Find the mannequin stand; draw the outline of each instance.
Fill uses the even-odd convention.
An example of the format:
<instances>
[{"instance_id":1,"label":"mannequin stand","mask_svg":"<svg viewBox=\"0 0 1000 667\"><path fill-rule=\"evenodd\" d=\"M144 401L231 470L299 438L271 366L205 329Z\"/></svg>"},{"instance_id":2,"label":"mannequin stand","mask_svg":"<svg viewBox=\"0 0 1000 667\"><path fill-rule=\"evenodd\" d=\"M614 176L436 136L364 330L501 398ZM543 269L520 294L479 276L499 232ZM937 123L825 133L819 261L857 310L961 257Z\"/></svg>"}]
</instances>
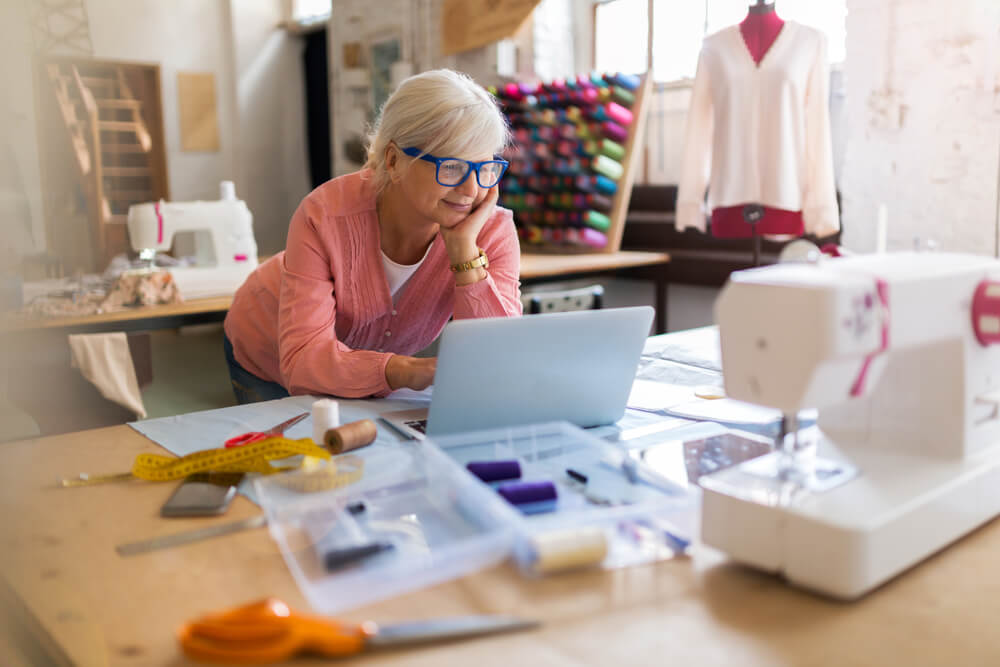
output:
<instances>
[{"instance_id":1,"label":"mannequin stand","mask_svg":"<svg viewBox=\"0 0 1000 667\"><path fill-rule=\"evenodd\" d=\"M763 218L764 210L762 206L758 204L748 204L743 206L742 211L742 215L745 222L750 225L751 230L752 248L752 267L760 267L761 238L757 228L757 223Z\"/></svg>"}]
</instances>

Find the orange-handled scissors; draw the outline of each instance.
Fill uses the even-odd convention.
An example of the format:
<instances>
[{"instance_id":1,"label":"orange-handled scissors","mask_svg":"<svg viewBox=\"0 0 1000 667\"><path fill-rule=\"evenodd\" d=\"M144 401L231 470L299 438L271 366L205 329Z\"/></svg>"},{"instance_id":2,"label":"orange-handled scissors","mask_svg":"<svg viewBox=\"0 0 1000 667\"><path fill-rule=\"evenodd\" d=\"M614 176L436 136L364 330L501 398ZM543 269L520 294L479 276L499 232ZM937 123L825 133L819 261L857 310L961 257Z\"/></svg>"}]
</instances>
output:
<instances>
[{"instance_id":1,"label":"orange-handled scissors","mask_svg":"<svg viewBox=\"0 0 1000 667\"><path fill-rule=\"evenodd\" d=\"M310 653L330 657L350 656L372 648L457 639L534 628L539 623L508 616L469 616L446 618L381 627L371 621L355 624L294 612L282 601L270 598L220 613L209 615L183 625L178 632L178 638L185 654L192 659L231 663L264 663L284 660L300 653Z\"/></svg>"},{"instance_id":2,"label":"orange-handled scissors","mask_svg":"<svg viewBox=\"0 0 1000 667\"><path fill-rule=\"evenodd\" d=\"M278 424L264 431L252 431L236 436L225 441L225 448L237 447L257 442L272 437L283 434L285 430L309 416L310 413L306 412Z\"/></svg>"}]
</instances>

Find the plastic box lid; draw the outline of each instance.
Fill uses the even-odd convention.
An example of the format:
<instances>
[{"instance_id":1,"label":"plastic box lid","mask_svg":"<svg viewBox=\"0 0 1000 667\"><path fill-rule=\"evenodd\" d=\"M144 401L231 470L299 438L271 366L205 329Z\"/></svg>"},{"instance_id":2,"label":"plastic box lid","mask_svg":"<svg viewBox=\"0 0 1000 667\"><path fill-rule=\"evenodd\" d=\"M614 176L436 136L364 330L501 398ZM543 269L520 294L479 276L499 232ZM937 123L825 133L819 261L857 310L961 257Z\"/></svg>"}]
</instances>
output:
<instances>
[{"instance_id":1,"label":"plastic box lid","mask_svg":"<svg viewBox=\"0 0 1000 667\"><path fill-rule=\"evenodd\" d=\"M680 517L690 524L690 515L697 513L700 495L696 489L680 485L637 465L625 449L599 439L566 421L438 436L431 441L463 467L472 462L515 460L521 465L521 479L478 483L496 495L503 484L548 481L555 487L557 497L553 502L518 505L516 558L523 571L534 574L546 574L585 565L617 567L664 559L683 551L690 536L678 536L670 519ZM626 471L627 461L633 467Z\"/></svg>"},{"instance_id":2,"label":"plastic box lid","mask_svg":"<svg viewBox=\"0 0 1000 667\"><path fill-rule=\"evenodd\" d=\"M456 578L505 560L513 545L517 514L502 500L433 446L403 444L372 456L342 455L309 469L259 478L255 482L258 498L267 515L269 529L299 587L316 611L329 614Z\"/></svg>"}]
</instances>

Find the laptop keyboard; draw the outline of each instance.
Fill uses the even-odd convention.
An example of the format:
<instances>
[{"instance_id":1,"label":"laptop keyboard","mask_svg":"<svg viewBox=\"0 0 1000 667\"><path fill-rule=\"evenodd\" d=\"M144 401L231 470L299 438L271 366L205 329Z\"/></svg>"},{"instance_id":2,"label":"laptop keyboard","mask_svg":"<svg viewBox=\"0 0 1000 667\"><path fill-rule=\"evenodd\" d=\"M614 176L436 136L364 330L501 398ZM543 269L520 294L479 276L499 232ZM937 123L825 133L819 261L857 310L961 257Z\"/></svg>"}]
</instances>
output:
<instances>
[{"instance_id":1,"label":"laptop keyboard","mask_svg":"<svg viewBox=\"0 0 1000 667\"><path fill-rule=\"evenodd\" d=\"M421 433L426 434L427 420L425 419L419 419L417 420L404 421L405 425Z\"/></svg>"}]
</instances>

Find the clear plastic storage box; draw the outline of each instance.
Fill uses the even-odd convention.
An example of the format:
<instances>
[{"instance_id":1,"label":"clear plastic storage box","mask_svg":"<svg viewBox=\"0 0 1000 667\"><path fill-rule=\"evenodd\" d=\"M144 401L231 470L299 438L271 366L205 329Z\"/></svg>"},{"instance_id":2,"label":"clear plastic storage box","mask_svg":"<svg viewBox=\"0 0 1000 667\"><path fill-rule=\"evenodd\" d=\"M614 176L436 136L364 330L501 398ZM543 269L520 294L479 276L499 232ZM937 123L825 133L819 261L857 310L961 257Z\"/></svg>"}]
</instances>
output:
<instances>
[{"instance_id":1,"label":"clear plastic storage box","mask_svg":"<svg viewBox=\"0 0 1000 667\"><path fill-rule=\"evenodd\" d=\"M255 483L259 502L267 514L269 529L302 591L316 610L328 614L456 578L504 560L511 552L518 518L513 509L433 446L402 444L365 457L346 454L310 469L260 478Z\"/></svg>"},{"instance_id":2,"label":"clear plastic storage box","mask_svg":"<svg viewBox=\"0 0 1000 667\"><path fill-rule=\"evenodd\" d=\"M689 523L697 510L699 496L696 489L679 483L645 465L640 457L630 456L627 449L607 443L564 421L535 425L434 437L431 441L461 465L518 461L520 478L478 483L486 490L490 490L499 498L505 484L551 485L556 498L508 505L517 509L518 537L514 555L522 569L532 574L546 574L582 566L622 567L666 558L684 550L690 537L675 529L679 523Z\"/></svg>"}]
</instances>

